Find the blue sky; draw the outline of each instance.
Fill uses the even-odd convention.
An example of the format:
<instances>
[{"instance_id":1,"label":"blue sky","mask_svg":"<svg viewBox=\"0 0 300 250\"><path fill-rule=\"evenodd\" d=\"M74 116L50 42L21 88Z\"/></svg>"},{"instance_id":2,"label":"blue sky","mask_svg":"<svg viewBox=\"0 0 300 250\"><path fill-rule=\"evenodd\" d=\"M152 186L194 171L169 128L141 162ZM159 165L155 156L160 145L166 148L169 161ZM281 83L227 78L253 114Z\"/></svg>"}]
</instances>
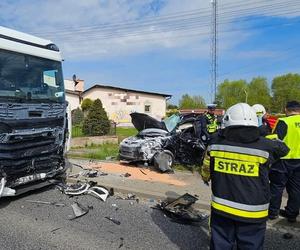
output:
<instances>
[{"instance_id":1,"label":"blue sky","mask_svg":"<svg viewBox=\"0 0 300 250\"><path fill-rule=\"evenodd\" d=\"M209 103L211 99L210 90L210 0L47 0L42 1L32 0L0 0L0 25L36 35L53 40L61 49L65 58L64 73L65 78L71 78L74 73L80 78L85 80L86 88L96 83L164 93L173 95L172 102L176 103L182 94L202 95ZM255 76L266 76L270 82L274 76L290 72L300 73L300 4L298 0L254 0L250 1L232 0L219 0L218 71L218 82L228 79L250 79Z\"/></svg>"}]
</instances>

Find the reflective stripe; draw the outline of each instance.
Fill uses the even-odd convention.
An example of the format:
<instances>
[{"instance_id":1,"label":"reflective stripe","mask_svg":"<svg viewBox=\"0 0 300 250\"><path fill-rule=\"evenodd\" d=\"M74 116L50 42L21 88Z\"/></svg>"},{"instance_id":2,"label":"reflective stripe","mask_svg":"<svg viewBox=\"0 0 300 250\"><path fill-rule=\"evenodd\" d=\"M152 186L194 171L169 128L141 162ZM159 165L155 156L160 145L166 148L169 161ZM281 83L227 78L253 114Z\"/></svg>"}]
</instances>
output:
<instances>
[{"instance_id":1,"label":"reflective stripe","mask_svg":"<svg viewBox=\"0 0 300 250\"><path fill-rule=\"evenodd\" d=\"M231 201L220 198L213 195L212 196L212 201L219 203L221 205L225 205L234 208L248 211L252 212L256 212L266 210L269 208L269 203L261 205L248 205Z\"/></svg>"},{"instance_id":2,"label":"reflective stripe","mask_svg":"<svg viewBox=\"0 0 300 250\"><path fill-rule=\"evenodd\" d=\"M236 175L252 177L259 177L259 164L260 163L256 162L238 161L230 159L221 158L215 157L214 166L214 171L220 172L222 173Z\"/></svg>"},{"instance_id":3,"label":"reflective stripe","mask_svg":"<svg viewBox=\"0 0 300 250\"><path fill-rule=\"evenodd\" d=\"M264 136L268 139L279 139L277 134L271 134L269 135Z\"/></svg>"},{"instance_id":4,"label":"reflective stripe","mask_svg":"<svg viewBox=\"0 0 300 250\"><path fill-rule=\"evenodd\" d=\"M269 157L269 153L266 151L258 149L248 148L235 146L225 145L218 145L214 144L209 147L209 150L223 151L239 153L243 154L247 154L252 155L264 157L264 158L268 158Z\"/></svg>"},{"instance_id":5,"label":"reflective stripe","mask_svg":"<svg viewBox=\"0 0 300 250\"><path fill-rule=\"evenodd\" d=\"M237 153L220 151L216 151L212 150L211 152L210 150L210 156L215 157L230 159L242 161L245 161L259 163L263 164L267 162L267 159L263 157L259 156L250 155Z\"/></svg>"},{"instance_id":6,"label":"reflective stripe","mask_svg":"<svg viewBox=\"0 0 300 250\"><path fill-rule=\"evenodd\" d=\"M268 216L268 209L263 211L254 212L250 211L252 212L237 209L229 207L229 206L222 205L212 201L212 207L216 209L227 213L230 214L241 217L248 218L254 218L258 219L259 218L263 218Z\"/></svg>"}]
</instances>

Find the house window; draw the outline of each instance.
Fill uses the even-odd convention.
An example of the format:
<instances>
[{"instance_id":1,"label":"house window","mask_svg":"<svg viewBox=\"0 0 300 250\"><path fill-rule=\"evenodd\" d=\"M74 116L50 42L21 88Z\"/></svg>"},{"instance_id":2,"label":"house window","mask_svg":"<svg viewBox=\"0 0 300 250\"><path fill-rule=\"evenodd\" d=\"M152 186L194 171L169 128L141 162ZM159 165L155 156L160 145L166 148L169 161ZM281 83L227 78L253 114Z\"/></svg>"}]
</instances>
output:
<instances>
[{"instance_id":1,"label":"house window","mask_svg":"<svg viewBox=\"0 0 300 250\"><path fill-rule=\"evenodd\" d=\"M151 105L147 104L144 106L145 113L146 112L147 113L151 112Z\"/></svg>"}]
</instances>

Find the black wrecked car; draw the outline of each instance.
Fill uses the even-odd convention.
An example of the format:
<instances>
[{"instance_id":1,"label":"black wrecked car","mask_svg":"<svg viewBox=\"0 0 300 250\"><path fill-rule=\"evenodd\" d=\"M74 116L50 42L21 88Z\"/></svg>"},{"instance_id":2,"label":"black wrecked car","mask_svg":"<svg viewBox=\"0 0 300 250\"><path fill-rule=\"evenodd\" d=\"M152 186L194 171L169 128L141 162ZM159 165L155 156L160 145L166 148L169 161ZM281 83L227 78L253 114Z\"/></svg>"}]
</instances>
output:
<instances>
[{"instance_id":1,"label":"black wrecked car","mask_svg":"<svg viewBox=\"0 0 300 250\"><path fill-rule=\"evenodd\" d=\"M206 148L205 143L208 139L208 135L205 128L203 126L203 116L195 114L173 115L162 121L159 121L143 113L132 113L131 115L133 126L139 131L137 135L126 138L120 143L119 156L120 160L124 162L143 162L148 164L152 164L159 168L163 172L167 172L172 171L172 165L176 162L187 165L193 165L201 162Z\"/></svg>"}]
</instances>

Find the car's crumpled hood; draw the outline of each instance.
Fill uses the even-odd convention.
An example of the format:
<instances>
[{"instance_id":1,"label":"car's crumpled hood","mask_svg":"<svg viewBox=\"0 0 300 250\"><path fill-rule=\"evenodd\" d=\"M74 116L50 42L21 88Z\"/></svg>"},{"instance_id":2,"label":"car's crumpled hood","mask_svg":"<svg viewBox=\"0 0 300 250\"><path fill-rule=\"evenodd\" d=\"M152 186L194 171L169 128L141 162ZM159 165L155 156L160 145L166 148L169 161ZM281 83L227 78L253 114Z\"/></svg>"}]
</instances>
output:
<instances>
[{"instance_id":1,"label":"car's crumpled hood","mask_svg":"<svg viewBox=\"0 0 300 250\"><path fill-rule=\"evenodd\" d=\"M162 129L167 131L167 129L164 123L165 122L159 121L153 118L146 114L135 112L130 114L132 121L132 123L137 130L140 131L141 131L148 128L153 128Z\"/></svg>"}]
</instances>

